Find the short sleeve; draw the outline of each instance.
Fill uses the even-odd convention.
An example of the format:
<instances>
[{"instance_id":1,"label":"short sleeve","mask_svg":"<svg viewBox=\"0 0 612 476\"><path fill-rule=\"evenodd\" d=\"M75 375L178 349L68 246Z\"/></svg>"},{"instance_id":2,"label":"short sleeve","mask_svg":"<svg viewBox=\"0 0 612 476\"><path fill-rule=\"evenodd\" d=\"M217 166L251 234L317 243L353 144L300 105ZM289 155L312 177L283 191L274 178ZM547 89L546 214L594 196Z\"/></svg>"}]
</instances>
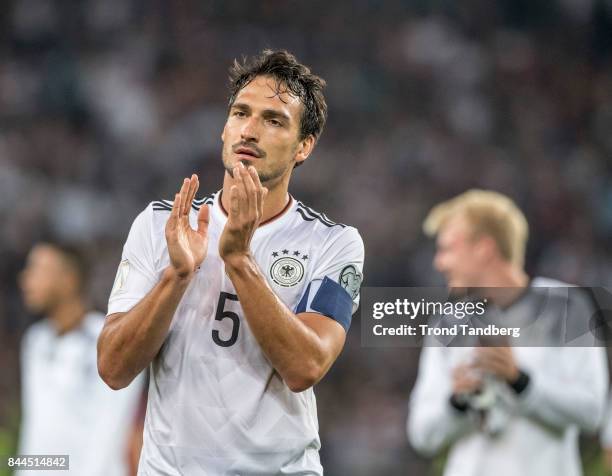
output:
<instances>
[{"instance_id":1,"label":"short sleeve","mask_svg":"<svg viewBox=\"0 0 612 476\"><path fill-rule=\"evenodd\" d=\"M330 238L323 251L317 258L311 278L305 292L296 308L296 313L303 312L318 312L336 320L347 330L350 325L351 317L358 307L360 295L360 289L363 278L364 252L363 240L356 229L352 227L345 227L340 233Z\"/></svg>"},{"instance_id":2,"label":"short sleeve","mask_svg":"<svg viewBox=\"0 0 612 476\"><path fill-rule=\"evenodd\" d=\"M155 265L151 232L152 210L150 206L137 216L132 225L126 242L124 246L121 259L109 299L107 315L119 312L127 312L143 298L154 286L158 280Z\"/></svg>"}]
</instances>

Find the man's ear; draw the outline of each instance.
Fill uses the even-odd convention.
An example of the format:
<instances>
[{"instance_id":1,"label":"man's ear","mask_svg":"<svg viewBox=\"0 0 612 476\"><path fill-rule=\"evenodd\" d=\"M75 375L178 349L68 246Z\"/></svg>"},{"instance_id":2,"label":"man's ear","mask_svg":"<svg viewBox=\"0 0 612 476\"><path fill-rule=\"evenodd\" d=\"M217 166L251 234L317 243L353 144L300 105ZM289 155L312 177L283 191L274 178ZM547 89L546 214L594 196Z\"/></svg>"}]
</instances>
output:
<instances>
[{"instance_id":1,"label":"man's ear","mask_svg":"<svg viewBox=\"0 0 612 476\"><path fill-rule=\"evenodd\" d=\"M482 235L478 240L477 249L477 253L483 258L488 261L494 257L494 256L499 254L498 246L496 242L492 237L487 235Z\"/></svg>"},{"instance_id":2,"label":"man's ear","mask_svg":"<svg viewBox=\"0 0 612 476\"><path fill-rule=\"evenodd\" d=\"M316 141L313 135L309 135L304 139L299 142L297 148L295 162L296 160L296 165L300 164L306 160L311 153L314 147Z\"/></svg>"}]
</instances>

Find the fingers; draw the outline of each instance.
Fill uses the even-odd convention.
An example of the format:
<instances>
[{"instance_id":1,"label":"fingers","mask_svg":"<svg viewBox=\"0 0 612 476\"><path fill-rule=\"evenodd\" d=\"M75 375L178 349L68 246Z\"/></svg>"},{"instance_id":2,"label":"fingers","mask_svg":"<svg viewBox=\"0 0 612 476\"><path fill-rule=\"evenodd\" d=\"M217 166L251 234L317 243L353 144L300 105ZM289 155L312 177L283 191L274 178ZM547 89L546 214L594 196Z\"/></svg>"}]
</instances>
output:
<instances>
[{"instance_id":1,"label":"fingers","mask_svg":"<svg viewBox=\"0 0 612 476\"><path fill-rule=\"evenodd\" d=\"M178 193L179 197L179 198L178 202L180 206L178 208L178 215L180 218L183 214L183 206L186 200L186 195L188 190L189 184L189 179L185 178ZM175 203L177 202L175 199Z\"/></svg>"},{"instance_id":2,"label":"fingers","mask_svg":"<svg viewBox=\"0 0 612 476\"><path fill-rule=\"evenodd\" d=\"M463 364L456 367L452 372L453 378L458 379L473 379L479 377L479 372L470 364Z\"/></svg>"},{"instance_id":3,"label":"fingers","mask_svg":"<svg viewBox=\"0 0 612 476\"><path fill-rule=\"evenodd\" d=\"M254 167L250 166L245 170L241 171L241 175L244 187L246 194L246 202L247 212L250 218L258 219L257 212L258 214L257 201L257 190L255 184L253 180L253 173L257 174Z\"/></svg>"},{"instance_id":4,"label":"fingers","mask_svg":"<svg viewBox=\"0 0 612 476\"><path fill-rule=\"evenodd\" d=\"M234 221L239 219L240 211L240 198L239 187L236 185L232 185L230 192L230 205L229 218Z\"/></svg>"},{"instance_id":5,"label":"fingers","mask_svg":"<svg viewBox=\"0 0 612 476\"><path fill-rule=\"evenodd\" d=\"M207 234L209 222L209 208L207 204L203 204L199 211L197 220L198 224L197 229L197 233L203 237Z\"/></svg>"},{"instance_id":6,"label":"fingers","mask_svg":"<svg viewBox=\"0 0 612 476\"><path fill-rule=\"evenodd\" d=\"M184 179L183 184L181 188L181 216L188 216L191 206L194 197L198 187L198 181L197 177L194 173L189 179Z\"/></svg>"},{"instance_id":7,"label":"fingers","mask_svg":"<svg viewBox=\"0 0 612 476\"><path fill-rule=\"evenodd\" d=\"M479 362L485 363L489 361L500 362L505 362L512 359L512 353L509 347L484 347L478 349L476 360Z\"/></svg>"},{"instance_id":8,"label":"fingers","mask_svg":"<svg viewBox=\"0 0 612 476\"><path fill-rule=\"evenodd\" d=\"M181 207L181 203L180 194L175 194L175 195L170 216L166 223L165 231L166 239L168 243L176 241L176 233L179 216L179 211Z\"/></svg>"},{"instance_id":9,"label":"fingers","mask_svg":"<svg viewBox=\"0 0 612 476\"><path fill-rule=\"evenodd\" d=\"M453 370L453 389L454 393L470 393L481 386L482 382L480 375L472 368L468 365L460 365Z\"/></svg>"},{"instance_id":10,"label":"fingers","mask_svg":"<svg viewBox=\"0 0 612 476\"><path fill-rule=\"evenodd\" d=\"M482 382L479 378L467 376L463 377L455 380L453 390L454 388L454 393L470 393L476 390L482 386Z\"/></svg>"},{"instance_id":11,"label":"fingers","mask_svg":"<svg viewBox=\"0 0 612 476\"><path fill-rule=\"evenodd\" d=\"M265 197L267 194L267 188L263 187L260 180L258 173L254 167L249 167L249 172L253 181L256 191L257 209L260 217L263 216L263 206Z\"/></svg>"},{"instance_id":12,"label":"fingers","mask_svg":"<svg viewBox=\"0 0 612 476\"><path fill-rule=\"evenodd\" d=\"M180 193L176 193L175 196L170 217L169 220L172 224L174 226L179 217L180 213L181 205L181 197Z\"/></svg>"},{"instance_id":13,"label":"fingers","mask_svg":"<svg viewBox=\"0 0 612 476\"><path fill-rule=\"evenodd\" d=\"M238 163L234 169L234 178L237 182L232 186L233 194L230 205L235 207L232 214L229 215L235 220L246 221L248 217L247 213L248 209L247 200L248 200L244 183L244 178L243 176L246 172L242 163Z\"/></svg>"},{"instance_id":14,"label":"fingers","mask_svg":"<svg viewBox=\"0 0 612 476\"><path fill-rule=\"evenodd\" d=\"M238 163L234 171L234 177L237 183L236 184L239 200L239 211L243 218L244 219L248 219L249 201L245 179L245 177L248 173L242 163Z\"/></svg>"},{"instance_id":15,"label":"fingers","mask_svg":"<svg viewBox=\"0 0 612 476\"><path fill-rule=\"evenodd\" d=\"M507 347L488 348L482 348L478 349L477 355L473 366L481 371L493 374L506 379L512 378L516 369L515 363L511 348Z\"/></svg>"},{"instance_id":16,"label":"fingers","mask_svg":"<svg viewBox=\"0 0 612 476\"><path fill-rule=\"evenodd\" d=\"M191 180L187 202L187 206L186 213L189 214L194 199L197 192L199 188L199 180L197 175L192 173Z\"/></svg>"},{"instance_id":17,"label":"fingers","mask_svg":"<svg viewBox=\"0 0 612 476\"><path fill-rule=\"evenodd\" d=\"M245 219L259 221L263 215L263 206L265 197L267 194L267 189L262 185L255 167L251 166L245 168L243 164L239 162L234 170L234 177L238 183L240 198L241 213L243 214Z\"/></svg>"},{"instance_id":18,"label":"fingers","mask_svg":"<svg viewBox=\"0 0 612 476\"><path fill-rule=\"evenodd\" d=\"M180 222L188 218L192 203L199 186L199 181L197 175L193 174L189 179L185 178L178 193L175 195L170 216L167 223L168 230L174 230Z\"/></svg>"},{"instance_id":19,"label":"fingers","mask_svg":"<svg viewBox=\"0 0 612 476\"><path fill-rule=\"evenodd\" d=\"M178 194L175 194L174 200L171 213L171 217L175 218L179 218L178 217L180 213L180 204L181 202L180 197L181 199L180 193L176 193Z\"/></svg>"}]
</instances>

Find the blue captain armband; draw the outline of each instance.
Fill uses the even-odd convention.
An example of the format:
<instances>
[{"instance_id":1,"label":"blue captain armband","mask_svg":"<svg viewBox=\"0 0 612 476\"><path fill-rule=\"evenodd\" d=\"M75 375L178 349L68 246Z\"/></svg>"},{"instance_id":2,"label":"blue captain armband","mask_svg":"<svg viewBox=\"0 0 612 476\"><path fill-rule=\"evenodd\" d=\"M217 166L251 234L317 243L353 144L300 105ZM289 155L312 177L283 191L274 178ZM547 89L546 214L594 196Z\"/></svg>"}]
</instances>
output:
<instances>
[{"instance_id":1,"label":"blue captain armband","mask_svg":"<svg viewBox=\"0 0 612 476\"><path fill-rule=\"evenodd\" d=\"M348 332L352 318L352 311L353 303L350 295L340 284L326 277L325 277L322 282L312 301L308 304L311 285L309 284L302 298L296 308L296 313L307 312L310 310L320 313L336 321Z\"/></svg>"}]
</instances>

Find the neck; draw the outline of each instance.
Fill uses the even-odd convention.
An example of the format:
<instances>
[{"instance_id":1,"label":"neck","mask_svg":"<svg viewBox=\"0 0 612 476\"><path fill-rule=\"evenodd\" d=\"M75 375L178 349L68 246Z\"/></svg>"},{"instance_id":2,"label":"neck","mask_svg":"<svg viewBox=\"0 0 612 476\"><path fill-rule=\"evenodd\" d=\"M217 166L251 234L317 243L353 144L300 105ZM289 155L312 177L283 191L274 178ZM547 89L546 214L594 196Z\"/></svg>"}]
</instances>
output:
<instances>
[{"instance_id":1,"label":"neck","mask_svg":"<svg viewBox=\"0 0 612 476\"><path fill-rule=\"evenodd\" d=\"M281 213L287 205L289 198L288 190L289 174L285 177L282 177L279 181L273 184L265 183L263 184L268 190L264 203L263 215L261 221L263 223ZM223 187L224 192L221 197L221 204L225 210L230 210L230 192L231 186L238 183L226 171L224 176Z\"/></svg>"},{"instance_id":2,"label":"neck","mask_svg":"<svg viewBox=\"0 0 612 476\"><path fill-rule=\"evenodd\" d=\"M501 307L506 307L511 304L523 293L529 282L529 278L523 269L515 265L504 262L496 266L492 266L493 270L488 274L483 281L486 285L484 292L485 297L496 304Z\"/></svg>"},{"instance_id":3,"label":"neck","mask_svg":"<svg viewBox=\"0 0 612 476\"><path fill-rule=\"evenodd\" d=\"M83 302L80 297L77 296L60 302L47 314L49 319L59 335L64 334L78 327L81 323L86 312L86 309Z\"/></svg>"}]
</instances>

